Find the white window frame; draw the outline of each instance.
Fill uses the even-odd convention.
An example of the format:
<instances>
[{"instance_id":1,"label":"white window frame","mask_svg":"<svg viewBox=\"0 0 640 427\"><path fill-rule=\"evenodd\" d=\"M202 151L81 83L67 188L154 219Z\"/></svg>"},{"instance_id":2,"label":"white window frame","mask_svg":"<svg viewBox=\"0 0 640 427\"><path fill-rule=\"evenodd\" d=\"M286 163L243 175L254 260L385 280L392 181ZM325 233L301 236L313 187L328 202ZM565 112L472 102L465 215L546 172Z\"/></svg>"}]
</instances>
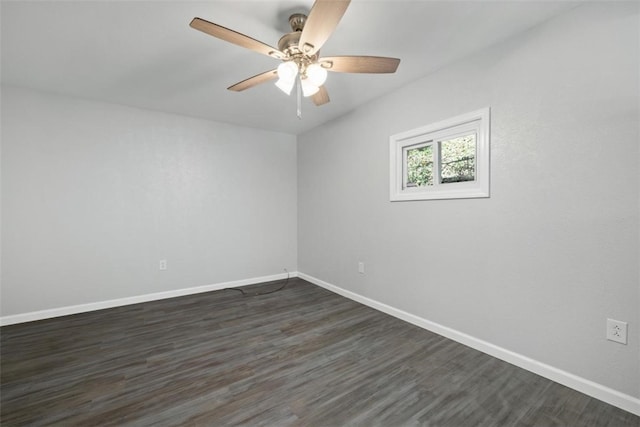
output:
<instances>
[{"instance_id":1,"label":"white window frame","mask_svg":"<svg viewBox=\"0 0 640 427\"><path fill-rule=\"evenodd\" d=\"M390 201L396 201L477 198L484 198L489 197L490 157L490 108L486 107L472 112L408 131L390 136ZM475 132L476 138L475 177L474 181L440 183L440 158L441 142ZM406 154L408 150L420 147L433 144L434 160L434 184L429 186L411 187L406 187Z\"/></svg>"}]
</instances>

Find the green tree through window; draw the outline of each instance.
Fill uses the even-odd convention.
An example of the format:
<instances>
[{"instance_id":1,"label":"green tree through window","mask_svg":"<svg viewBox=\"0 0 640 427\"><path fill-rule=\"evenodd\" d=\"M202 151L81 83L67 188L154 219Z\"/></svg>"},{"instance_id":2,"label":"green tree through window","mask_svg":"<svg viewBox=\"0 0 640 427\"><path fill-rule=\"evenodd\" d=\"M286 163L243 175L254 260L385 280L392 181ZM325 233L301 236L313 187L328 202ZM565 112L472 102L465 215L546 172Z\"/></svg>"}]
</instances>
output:
<instances>
[{"instance_id":1,"label":"green tree through window","mask_svg":"<svg viewBox=\"0 0 640 427\"><path fill-rule=\"evenodd\" d=\"M428 145L418 148L407 150L407 187L416 187L428 185L433 185L433 145Z\"/></svg>"},{"instance_id":2,"label":"green tree through window","mask_svg":"<svg viewBox=\"0 0 640 427\"><path fill-rule=\"evenodd\" d=\"M445 183L471 181L475 180L475 155L476 147L475 134L465 136L444 141L441 142L441 160L440 164L441 172L441 183Z\"/></svg>"}]
</instances>

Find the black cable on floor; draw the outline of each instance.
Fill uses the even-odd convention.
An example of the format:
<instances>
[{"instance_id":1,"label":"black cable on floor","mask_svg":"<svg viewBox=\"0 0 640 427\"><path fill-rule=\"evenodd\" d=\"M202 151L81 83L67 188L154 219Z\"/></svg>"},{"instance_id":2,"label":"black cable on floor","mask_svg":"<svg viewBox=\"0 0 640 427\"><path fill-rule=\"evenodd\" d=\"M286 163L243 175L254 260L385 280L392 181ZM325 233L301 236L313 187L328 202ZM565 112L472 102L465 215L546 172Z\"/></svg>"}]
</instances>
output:
<instances>
[{"instance_id":1,"label":"black cable on floor","mask_svg":"<svg viewBox=\"0 0 640 427\"><path fill-rule=\"evenodd\" d=\"M290 276L290 274L287 269L283 269L287 273L287 277L282 285L278 288L277 289L266 292L254 293L249 293L244 290L240 288L225 288L225 290L230 290L237 291L242 293L243 297L253 296L257 296L271 294L279 291L285 288L288 283Z\"/></svg>"}]
</instances>

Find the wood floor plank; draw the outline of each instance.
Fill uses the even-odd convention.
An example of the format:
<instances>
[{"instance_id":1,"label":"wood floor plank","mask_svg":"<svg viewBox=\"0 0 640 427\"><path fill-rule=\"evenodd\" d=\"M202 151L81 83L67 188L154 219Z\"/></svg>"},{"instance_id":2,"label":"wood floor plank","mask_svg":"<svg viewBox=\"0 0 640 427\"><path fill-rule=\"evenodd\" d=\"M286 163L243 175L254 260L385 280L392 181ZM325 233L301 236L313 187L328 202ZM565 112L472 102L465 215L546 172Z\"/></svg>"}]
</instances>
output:
<instances>
[{"instance_id":1,"label":"wood floor plank","mask_svg":"<svg viewBox=\"0 0 640 427\"><path fill-rule=\"evenodd\" d=\"M0 420L3 426L161 426L236 425L259 426L396 426L413 425L444 426L567 426L640 427L640 418L502 361L389 316L298 279L292 279L282 291L266 295L246 297L234 290L217 291L10 326L1 327ZM253 292L280 286L273 283L244 288Z\"/></svg>"}]
</instances>

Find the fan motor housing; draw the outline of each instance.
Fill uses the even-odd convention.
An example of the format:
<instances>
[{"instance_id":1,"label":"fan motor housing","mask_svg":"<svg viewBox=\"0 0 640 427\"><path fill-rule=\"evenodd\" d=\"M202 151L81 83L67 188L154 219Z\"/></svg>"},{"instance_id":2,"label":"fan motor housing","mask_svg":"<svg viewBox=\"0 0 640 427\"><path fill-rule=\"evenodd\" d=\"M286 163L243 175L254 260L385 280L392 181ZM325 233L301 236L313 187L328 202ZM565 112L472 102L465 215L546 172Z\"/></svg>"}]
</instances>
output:
<instances>
[{"instance_id":1,"label":"fan motor housing","mask_svg":"<svg viewBox=\"0 0 640 427\"><path fill-rule=\"evenodd\" d=\"M278 43L278 49L290 56L302 53L298 46L302 31L307 20L307 15L300 13L294 13L289 18L289 23L293 32L288 33L281 37Z\"/></svg>"},{"instance_id":2,"label":"fan motor housing","mask_svg":"<svg viewBox=\"0 0 640 427\"><path fill-rule=\"evenodd\" d=\"M299 39L300 41L301 32L294 32L288 33L281 37L278 43L278 49L282 52L292 55L300 52L298 47Z\"/></svg>"}]
</instances>

